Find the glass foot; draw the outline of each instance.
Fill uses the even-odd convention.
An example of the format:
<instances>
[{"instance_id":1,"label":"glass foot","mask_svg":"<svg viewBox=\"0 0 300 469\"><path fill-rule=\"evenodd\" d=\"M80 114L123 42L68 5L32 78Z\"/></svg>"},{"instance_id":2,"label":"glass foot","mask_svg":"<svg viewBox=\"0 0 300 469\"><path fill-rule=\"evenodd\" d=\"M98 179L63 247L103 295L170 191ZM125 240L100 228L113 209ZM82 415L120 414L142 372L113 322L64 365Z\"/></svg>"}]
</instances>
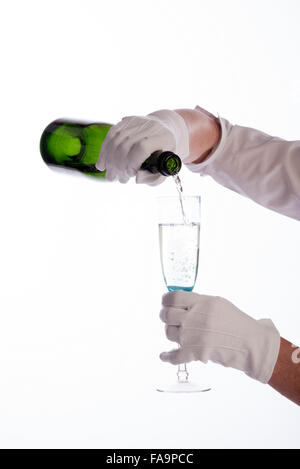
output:
<instances>
[{"instance_id":1,"label":"glass foot","mask_svg":"<svg viewBox=\"0 0 300 469\"><path fill-rule=\"evenodd\" d=\"M160 386L155 389L159 392L181 393L190 393L203 392L207 392L211 390L211 388L206 388L197 384L198 383L188 382L178 382L170 385Z\"/></svg>"}]
</instances>

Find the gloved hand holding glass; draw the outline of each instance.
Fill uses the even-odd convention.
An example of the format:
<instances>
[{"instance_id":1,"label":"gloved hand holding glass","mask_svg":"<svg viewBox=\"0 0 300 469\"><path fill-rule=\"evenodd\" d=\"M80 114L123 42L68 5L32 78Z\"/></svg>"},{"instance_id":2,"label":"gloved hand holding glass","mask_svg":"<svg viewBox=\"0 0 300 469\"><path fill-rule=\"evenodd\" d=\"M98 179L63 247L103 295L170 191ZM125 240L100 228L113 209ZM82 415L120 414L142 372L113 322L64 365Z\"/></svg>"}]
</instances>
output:
<instances>
[{"instance_id":1,"label":"gloved hand holding glass","mask_svg":"<svg viewBox=\"0 0 300 469\"><path fill-rule=\"evenodd\" d=\"M160 316L166 327L166 334L169 339L180 344L180 348L167 352L163 352L160 357L163 361L178 364L198 360L204 363L210 361L245 372L249 376L263 383L268 383L272 376L277 360L280 348L280 335L272 321L268 319L256 320L245 314L230 302L224 298L180 291L164 294Z\"/></svg>"}]
</instances>

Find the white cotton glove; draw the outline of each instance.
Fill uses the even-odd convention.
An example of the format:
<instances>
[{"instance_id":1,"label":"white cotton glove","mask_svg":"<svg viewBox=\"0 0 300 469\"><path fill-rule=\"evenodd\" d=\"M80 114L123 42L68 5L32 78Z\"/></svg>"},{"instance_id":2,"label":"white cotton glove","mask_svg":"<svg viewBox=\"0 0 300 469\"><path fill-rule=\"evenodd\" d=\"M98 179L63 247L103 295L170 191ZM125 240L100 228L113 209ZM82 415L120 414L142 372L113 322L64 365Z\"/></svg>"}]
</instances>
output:
<instances>
[{"instance_id":1,"label":"white cotton glove","mask_svg":"<svg viewBox=\"0 0 300 469\"><path fill-rule=\"evenodd\" d=\"M243 371L249 376L263 383L268 383L272 376L278 357L280 346L280 336L272 321L268 319L256 320L245 314L230 302L223 298L196 294L191 292L178 291L165 294L162 301L163 305L160 315L161 319L166 323L166 334L169 340L179 343L181 348L162 353L160 358L164 361L174 364L186 363L195 360L199 360L205 363L209 360L227 367L231 367Z\"/></svg>"},{"instance_id":2,"label":"white cotton glove","mask_svg":"<svg viewBox=\"0 0 300 469\"><path fill-rule=\"evenodd\" d=\"M118 180L122 183L126 183L130 177L136 176L136 183L145 183L151 185L156 185L164 181L165 177L158 174L153 174L140 168L144 161L156 150L171 151L183 158L189 155L189 135L187 127L183 118L173 110L159 110L144 117L140 116L128 116L124 118L110 129L102 145L98 161L96 164L97 169L101 171L106 170L106 177L108 181Z\"/></svg>"}]
</instances>

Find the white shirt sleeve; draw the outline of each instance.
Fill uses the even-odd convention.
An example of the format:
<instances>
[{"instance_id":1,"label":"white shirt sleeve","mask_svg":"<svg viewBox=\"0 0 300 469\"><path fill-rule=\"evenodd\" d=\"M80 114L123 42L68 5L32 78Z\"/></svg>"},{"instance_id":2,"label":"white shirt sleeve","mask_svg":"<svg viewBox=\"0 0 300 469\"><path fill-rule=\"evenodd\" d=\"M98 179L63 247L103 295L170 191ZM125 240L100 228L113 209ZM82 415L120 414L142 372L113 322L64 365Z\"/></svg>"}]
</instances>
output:
<instances>
[{"instance_id":1,"label":"white shirt sleeve","mask_svg":"<svg viewBox=\"0 0 300 469\"><path fill-rule=\"evenodd\" d=\"M270 136L258 130L232 124L219 116L219 122L221 126L221 139L208 158L200 164L186 164L187 168L203 176L209 175L220 184L238 193L251 199L265 207L300 221L300 141L288 141L275 137ZM205 111L197 106L201 111Z\"/></svg>"}]
</instances>

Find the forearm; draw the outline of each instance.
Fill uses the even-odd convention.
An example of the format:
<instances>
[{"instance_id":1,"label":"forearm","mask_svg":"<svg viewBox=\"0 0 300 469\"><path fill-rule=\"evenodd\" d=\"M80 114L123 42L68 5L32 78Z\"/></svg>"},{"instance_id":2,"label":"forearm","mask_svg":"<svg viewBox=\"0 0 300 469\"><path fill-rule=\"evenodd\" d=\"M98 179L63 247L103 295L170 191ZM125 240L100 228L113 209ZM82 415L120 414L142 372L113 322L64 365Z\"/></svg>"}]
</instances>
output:
<instances>
[{"instance_id":1,"label":"forearm","mask_svg":"<svg viewBox=\"0 0 300 469\"><path fill-rule=\"evenodd\" d=\"M294 346L285 339L281 338L281 342L279 355L272 377L268 384L280 393L298 405L300 405L300 349Z\"/></svg>"},{"instance_id":2,"label":"forearm","mask_svg":"<svg viewBox=\"0 0 300 469\"><path fill-rule=\"evenodd\" d=\"M183 160L190 170L203 176L208 175L223 186L251 199L265 207L296 219L300 220L300 141L288 141L268 135L258 130L232 124L224 118L217 118L198 106L193 110L186 109L176 110L184 119L189 129L190 145L190 155Z\"/></svg>"},{"instance_id":3,"label":"forearm","mask_svg":"<svg viewBox=\"0 0 300 469\"><path fill-rule=\"evenodd\" d=\"M206 159L212 150L214 146L216 146L220 139L221 133L221 127L217 119L199 110L185 109L174 110L183 117L188 128L189 132L189 138L190 152L188 157L183 161L186 163L193 163L197 164L200 163Z\"/></svg>"}]
</instances>

